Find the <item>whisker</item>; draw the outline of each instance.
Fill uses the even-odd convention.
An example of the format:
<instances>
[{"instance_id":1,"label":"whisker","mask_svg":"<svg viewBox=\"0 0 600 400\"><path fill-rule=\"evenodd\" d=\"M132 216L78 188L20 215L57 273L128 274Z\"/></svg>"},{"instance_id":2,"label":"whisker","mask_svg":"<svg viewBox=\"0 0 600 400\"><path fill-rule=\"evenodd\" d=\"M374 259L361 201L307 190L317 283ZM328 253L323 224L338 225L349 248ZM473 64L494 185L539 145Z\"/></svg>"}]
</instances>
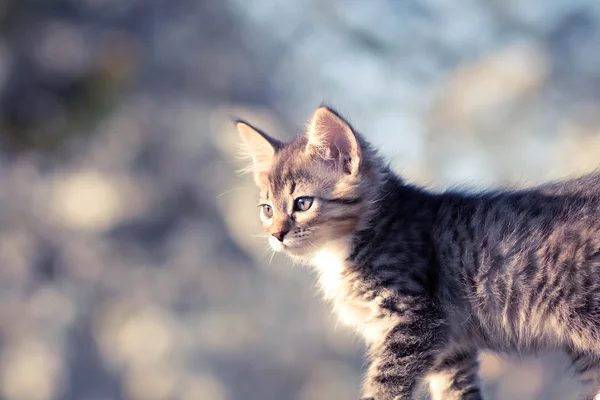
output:
<instances>
[{"instance_id":1,"label":"whisker","mask_svg":"<svg viewBox=\"0 0 600 400\"><path fill-rule=\"evenodd\" d=\"M263 253L263 255L265 255L270 251L272 251L272 247L271 249L270 245L267 244L265 247L265 249Z\"/></svg>"},{"instance_id":2,"label":"whisker","mask_svg":"<svg viewBox=\"0 0 600 400\"><path fill-rule=\"evenodd\" d=\"M311 242L310 240L306 239L306 241L316 249L318 250L318 247Z\"/></svg>"},{"instance_id":3,"label":"whisker","mask_svg":"<svg viewBox=\"0 0 600 400\"><path fill-rule=\"evenodd\" d=\"M216 196L216 198L219 198L226 194L228 194L234 191L248 188L248 186L241 186L243 187L238 187L227 190L224 192Z\"/></svg>"}]
</instances>

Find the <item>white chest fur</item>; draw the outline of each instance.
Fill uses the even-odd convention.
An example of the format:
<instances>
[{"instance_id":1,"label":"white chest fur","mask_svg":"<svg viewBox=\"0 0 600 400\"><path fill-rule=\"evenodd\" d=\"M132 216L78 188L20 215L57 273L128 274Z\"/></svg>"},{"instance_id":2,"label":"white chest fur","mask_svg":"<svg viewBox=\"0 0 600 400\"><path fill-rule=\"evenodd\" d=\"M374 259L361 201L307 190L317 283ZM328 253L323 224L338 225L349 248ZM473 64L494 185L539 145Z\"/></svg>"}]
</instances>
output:
<instances>
[{"instance_id":1,"label":"white chest fur","mask_svg":"<svg viewBox=\"0 0 600 400\"><path fill-rule=\"evenodd\" d=\"M357 279L361 279L356 275L348 274L346 261L350 250L347 243L340 242L331 244L317 252L312 259L312 263L318 271L319 277L319 282L325 298L330 301L341 322L356 329L369 344L381 340L383 335L391 328L390 321L380 315L378 308L379 301L375 300L366 301L353 290Z\"/></svg>"}]
</instances>

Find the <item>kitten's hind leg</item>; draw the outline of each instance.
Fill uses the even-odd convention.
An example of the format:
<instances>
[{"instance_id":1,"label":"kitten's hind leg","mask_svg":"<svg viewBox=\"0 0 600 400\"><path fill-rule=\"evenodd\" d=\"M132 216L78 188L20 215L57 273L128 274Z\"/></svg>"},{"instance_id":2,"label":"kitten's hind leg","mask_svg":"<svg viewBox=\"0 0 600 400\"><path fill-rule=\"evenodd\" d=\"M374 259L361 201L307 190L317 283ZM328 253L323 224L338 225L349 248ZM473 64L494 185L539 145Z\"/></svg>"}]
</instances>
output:
<instances>
[{"instance_id":1,"label":"kitten's hind leg","mask_svg":"<svg viewBox=\"0 0 600 400\"><path fill-rule=\"evenodd\" d=\"M600 357L594 353L582 352L570 349L566 350L572 361L575 372L578 374L583 384L587 386L588 391L582 397L583 400L600 400Z\"/></svg>"},{"instance_id":2,"label":"kitten's hind leg","mask_svg":"<svg viewBox=\"0 0 600 400\"><path fill-rule=\"evenodd\" d=\"M482 400L483 398L479 387L478 370L479 365L476 351L463 351L452 353L443 357L432 371L429 373L427 378L429 385L431 400Z\"/></svg>"}]
</instances>

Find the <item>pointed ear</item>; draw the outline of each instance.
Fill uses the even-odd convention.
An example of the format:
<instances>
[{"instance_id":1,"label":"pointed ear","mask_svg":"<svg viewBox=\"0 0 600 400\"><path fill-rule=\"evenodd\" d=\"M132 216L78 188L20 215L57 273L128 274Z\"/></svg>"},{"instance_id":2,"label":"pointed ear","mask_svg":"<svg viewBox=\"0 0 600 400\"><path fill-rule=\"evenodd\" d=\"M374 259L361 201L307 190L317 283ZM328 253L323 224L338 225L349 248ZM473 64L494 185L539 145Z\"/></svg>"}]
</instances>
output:
<instances>
[{"instance_id":1,"label":"pointed ear","mask_svg":"<svg viewBox=\"0 0 600 400\"><path fill-rule=\"evenodd\" d=\"M320 107L313 115L307 132L308 140L307 149L315 152L322 157L326 164L330 167L341 170L348 174L354 174L358 172L361 154L359 142L350 125L334 111L326 107Z\"/></svg>"},{"instance_id":2,"label":"pointed ear","mask_svg":"<svg viewBox=\"0 0 600 400\"><path fill-rule=\"evenodd\" d=\"M253 162L251 169L254 173L255 182L259 183L261 177L270 170L276 152L283 146L281 142L272 138L244 121L238 120L236 124L237 129L246 147L246 149Z\"/></svg>"}]
</instances>

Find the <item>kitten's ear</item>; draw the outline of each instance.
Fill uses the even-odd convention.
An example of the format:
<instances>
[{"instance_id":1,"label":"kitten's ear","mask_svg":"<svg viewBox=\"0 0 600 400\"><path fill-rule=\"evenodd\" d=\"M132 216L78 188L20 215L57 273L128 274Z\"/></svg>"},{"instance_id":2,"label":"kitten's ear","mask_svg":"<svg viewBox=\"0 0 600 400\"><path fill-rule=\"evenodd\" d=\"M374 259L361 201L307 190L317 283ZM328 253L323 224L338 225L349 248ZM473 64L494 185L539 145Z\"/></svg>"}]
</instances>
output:
<instances>
[{"instance_id":1,"label":"kitten's ear","mask_svg":"<svg viewBox=\"0 0 600 400\"><path fill-rule=\"evenodd\" d=\"M271 168L276 151L280 149L284 144L248 124L244 121L237 120L236 123L237 130L246 146L247 151L253 162L252 168L255 180L258 184L262 175L267 173Z\"/></svg>"},{"instance_id":2,"label":"kitten's ear","mask_svg":"<svg viewBox=\"0 0 600 400\"><path fill-rule=\"evenodd\" d=\"M348 174L353 174L357 173L360 162L361 151L357 138L349 124L335 112L326 107L320 107L313 115L307 133L308 139L307 150L314 151L322 157L326 164L330 167L341 170Z\"/></svg>"}]
</instances>

